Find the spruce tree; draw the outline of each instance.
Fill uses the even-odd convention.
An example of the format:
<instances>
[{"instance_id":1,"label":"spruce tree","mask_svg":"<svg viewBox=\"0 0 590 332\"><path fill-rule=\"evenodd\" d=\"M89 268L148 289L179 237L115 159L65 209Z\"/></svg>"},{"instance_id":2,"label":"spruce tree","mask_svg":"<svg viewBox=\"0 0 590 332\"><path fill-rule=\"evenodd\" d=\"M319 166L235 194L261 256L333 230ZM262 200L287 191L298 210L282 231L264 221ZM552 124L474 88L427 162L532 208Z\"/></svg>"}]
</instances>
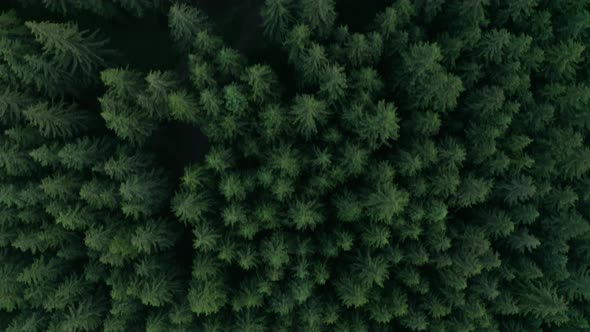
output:
<instances>
[{"instance_id":1,"label":"spruce tree","mask_svg":"<svg viewBox=\"0 0 590 332\"><path fill-rule=\"evenodd\" d=\"M38 42L42 45L44 55L51 57L55 61L52 64L68 71L72 74L77 73L81 73L85 76L90 76L96 69L105 65L105 61L104 56L109 53L104 49L108 41L100 38L97 31L92 32L81 30L74 24L59 24L47 22L34 22L30 21L25 23Z\"/></svg>"}]
</instances>

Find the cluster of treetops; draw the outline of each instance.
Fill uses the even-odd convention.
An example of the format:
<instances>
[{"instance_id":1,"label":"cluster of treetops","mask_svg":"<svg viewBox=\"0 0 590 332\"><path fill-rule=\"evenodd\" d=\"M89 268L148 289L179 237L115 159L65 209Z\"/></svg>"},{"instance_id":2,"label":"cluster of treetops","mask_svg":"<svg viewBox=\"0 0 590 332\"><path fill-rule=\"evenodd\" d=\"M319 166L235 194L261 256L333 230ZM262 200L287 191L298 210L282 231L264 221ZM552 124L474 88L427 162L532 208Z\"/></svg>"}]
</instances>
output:
<instances>
[{"instance_id":1,"label":"cluster of treetops","mask_svg":"<svg viewBox=\"0 0 590 332\"><path fill-rule=\"evenodd\" d=\"M68 18L58 22L24 20L13 10L0 15L0 331L251 331L384 331L586 331L590 329L590 52L590 0L395 0L378 9L364 28L353 31L339 15L336 0L267 0L260 4L261 37L276 49L287 69L268 61L254 61L227 44L217 32L219 27L195 4L132 0L43 0L46 9ZM161 70L142 72L130 67L111 67L115 52L102 32L80 28L68 13L90 12L108 17L114 10L140 16L150 11L167 11L171 39L186 62L185 71ZM209 147L204 159L188 165L178 178L156 158L148 143L158 128L171 123L187 124L206 135ZM95 108L84 99L88 91L98 91Z\"/></svg>"}]
</instances>

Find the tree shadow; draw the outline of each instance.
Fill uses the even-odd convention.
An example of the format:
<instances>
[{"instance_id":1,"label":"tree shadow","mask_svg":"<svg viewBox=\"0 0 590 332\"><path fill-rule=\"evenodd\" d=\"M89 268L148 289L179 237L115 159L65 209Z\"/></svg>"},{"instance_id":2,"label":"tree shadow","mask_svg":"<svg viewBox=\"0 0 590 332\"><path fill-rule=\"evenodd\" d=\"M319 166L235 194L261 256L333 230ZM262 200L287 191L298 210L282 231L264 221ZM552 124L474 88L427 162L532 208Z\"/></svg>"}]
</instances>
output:
<instances>
[{"instance_id":1,"label":"tree shadow","mask_svg":"<svg viewBox=\"0 0 590 332\"><path fill-rule=\"evenodd\" d=\"M152 136L148 146L155 153L158 163L171 172L175 179L179 179L183 176L185 167L194 163L204 160L205 155L208 151L209 145L207 138L197 127L188 124L176 122L168 122L170 123L161 124Z\"/></svg>"}]
</instances>

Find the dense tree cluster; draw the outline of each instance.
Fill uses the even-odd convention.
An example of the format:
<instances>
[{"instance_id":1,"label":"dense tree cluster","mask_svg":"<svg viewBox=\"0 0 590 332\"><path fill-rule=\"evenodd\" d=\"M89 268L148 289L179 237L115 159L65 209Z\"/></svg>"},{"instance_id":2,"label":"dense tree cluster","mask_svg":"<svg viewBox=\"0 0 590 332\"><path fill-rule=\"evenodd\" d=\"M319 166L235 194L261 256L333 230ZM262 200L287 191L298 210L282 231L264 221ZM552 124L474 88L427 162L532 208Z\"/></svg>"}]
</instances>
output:
<instances>
[{"instance_id":1,"label":"dense tree cluster","mask_svg":"<svg viewBox=\"0 0 590 332\"><path fill-rule=\"evenodd\" d=\"M99 31L85 31L72 22L22 21L13 11L0 15L0 253L0 330L14 331L582 331L590 329L590 57L590 1L499 0L393 1L379 10L363 30L354 30L340 18L336 0L266 0L260 9L263 38L283 59L250 59L226 42L203 10L182 2L168 7L170 37L186 61L185 73L163 70L141 72L131 67L113 68L108 61L115 53ZM198 128L207 138L209 147L204 159L186 166L179 180L156 157L149 144L159 129L172 123ZM138 15L163 4L150 1L61 1L43 1L50 10L103 10L101 6L117 5ZM88 90L102 92L95 106L80 104Z\"/></svg>"}]
</instances>

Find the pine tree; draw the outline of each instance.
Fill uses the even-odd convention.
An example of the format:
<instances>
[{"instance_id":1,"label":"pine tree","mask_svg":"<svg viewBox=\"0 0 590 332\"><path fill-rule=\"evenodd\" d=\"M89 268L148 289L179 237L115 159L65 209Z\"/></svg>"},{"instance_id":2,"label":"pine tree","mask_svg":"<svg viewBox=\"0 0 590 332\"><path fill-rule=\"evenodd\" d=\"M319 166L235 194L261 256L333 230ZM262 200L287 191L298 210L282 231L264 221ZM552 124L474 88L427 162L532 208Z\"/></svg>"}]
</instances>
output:
<instances>
[{"instance_id":1,"label":"pine tree","mask_svg":"<svg viewBox=\"0 0 590 332\"><path fill-rule=\"evenodd\" d=\"M330 104L337 103L343 101L346 92L348 87L348 82L346 74L343 67L336 65L328 65L323 71L320 77L320 88L319 95Z\"/></svg>"},{"instance_id":2,"label":"pine tree","mask_svg":"<svg viewBox=\"0 0 590 332\"><path fill-rule=\"evenodd\" d=\"M273 234L273 236L265 241L261 245L261 252L264 259L266 260L268 265L273 269L279 269L283 266L289 263L290 259L288 250L289 248L285 238L279 234Z\"/></svg>"},{"instance_id":3,"label":"pine tree","mask_svg":"<svg viewBox=\"0 0 590 332\"><path fill-rule=\"evenodd\" d=\"M33 172L38 168L30 156L26 152L22 151L11 145L4 141L4 144L0 145L0 169L2 169L4 176L22 176L29 175Z\"/></svg>"},{"instance_id":4,"label":"pine tree","mask_svg":"<svg viewBox=\"0 0 590 332\"><path fill-rule=\"evenodd\" d=\"M369 145L377 147L388 142L390 140L399 138L398 137L399 126L395 107L392 103L388 103L383 100L380 100L375 107L373 114L368 114L363 116L356 120L354 125L359 127L356 129L360 138L368 141Z\"/></svg>"},{"instance_id":5,"label":"pine tree","mask_svg":"<svg viewBox=\"0 0 590 332\"><path fill-rule=\"evenodd\" d=\"M524 201L530 198L536 193L536 188L531 177L522 176L517 179L513 179L510 183L500 184L497 187L503 189L505 199L509 204L513 204Z\"/></svg>"},{"instance_id":6,"label":"pine tree","mask_svg":"<svg viewBox=\"0 0 590 332\"><path fill-rule=\"evenodd\" d=\"M478 178L471 175L469 175L461 181L456 198L456 204L464 207L483 202L486 198L490 191L492 187L492 183L488 180Z\"/></svg>"},{"instance_id":7,"label":"pine tree","mask_svg":"<svg viewBox=\"0 0 590 332\"><path fill-rule=\"evenodd\" d=\"M49 56L53 59L53 64L68 71L73 74L78 73L90 77L99 68L106 64L104 57L111 53L104 48L108 42L107 40L100 38L97 31L91 33L86 30L79 30L77 25L71 23L61 24L46 22L34 22L30 21L25 24L35 36L36 40L43 45L44 55Z\"/></svg>"},{"instance_id":8,"label":"pine tree","mask_svg":"<svg viewBox=\"0 0 590 332\"><path fill-rule=\"evenodd\" d=\"M408 314L408 300L407 295L398 289L394 288L391 296L384 297L380 297L368 305L369 314L372 319L380 323L387 323L395 317L402 317Z\"/></svg>"},{"instance_id":9,"label":"pine tree","mask_svg":"<svg viewBox=\"0 0 590 332\"><path fill-rule=\"evenodd\" d=\"M147 94L141 94L137 99L137 103L145 109L147 110L150 117L160 118L164 118L167 116L163 110L167 109L163 105L167 100L168 95L177 88L178 82L175 74L170 71L161 71L151 71L146 75L145 80L147 84Z\"/></svg>"},{"instance_id":10,"label":"pine tree","mask_svg":"<svg viewBox=\"0 0 590 332\"><path fill-rule=\"evenodd\" d=\"M325 36L329 34L335 22L337 15L335 8L335 3L331 0L321 0L317 1L307 0L301 0L300 5L299 14L304 22L313 30L321 36Z\"/></svg>"},{"instance_id":11,"label":"pine tree","mask_svg":"<svg viewBox=\"0 0 590 332\"><path fill-rule=\"evenodd\" d=\"M307 25L303 24L298 24L291 28L291 29L288 33L284 43L288 50L288 59L290 63L296 63L300 58L303 54L306 47L309 43L311 37L311 33L310 29Z\"/></svg>"},{"instance_id":12,"label":"pine tree","mask_svg":"<svg viewBox=\"0 0 590 332\"><path fill-rule=\"evenodd\" d=\"M108 87L110 92L121 98L133 98L141 92L144 86L141 81L141 77L139 73L126 69L111 69L113 68L104 70L100 74L100 78L104 85Z\"/></svg>"},{"instance_id":13,"label":"pine tree","mask_svg":"<svg viewBox=\"0 0 590 332\"><path fill-rule=\"evenodd\" d=\"M40 187L47 196L53 199L58 199L63 200L72 199L76 197L77 193L81 186L81 179L74 174L70 173L59 174L59 172L45 178L41 182Z\"/></svg>"},{"instance_id":14,"label":"pine tree","mask_svg":"<svg viewBox=\"0 0 590 332\"><path fill-rule=\"evenodd\" d=\"M15 123L22 118L22 110L26 108L32 101L30 97L15 90L9 89L11 88L6 88L0 96L0 114L2 117L2 123L6 125L10 124Z\"/></svg>"},{"instance_id":15,"label":"pine tree","mask_svg":"<svg viewBox=\"0 0 590 332\"><path fill-rule=\"evenodd\" d=\"M180 91L170 94L168 97L168 101L171 115L174 119L190 123L198 123L200 118L199 113L198 105L196 101L189 95L184 91Z\"/></svg>"},{"instance_id":16,"label":"pine tree","mask_svg":"<svg viewBox=\"0 0 590 332\"><path fill-rule=\"evenodd\" d=\"M234 78L238 78L242 72L244 65L245 59L236 50L227 47L223 47L218 52L215 60L216 64L216 69L220 71L224 75L228 77Z\"/></svg>"},{"instance_id":17,"label":"pine tree","mask_svg":"<svg viewBox=\"0 0 590 332\"><path fill-rule=\"evenodd\" d=\"M297 230L307 229L308 228L313 229L319 224L323 223L324 217L321 212L318 211L321 206L317 202L311 201L295 201L293 205L289 209L288 214L290 222L292 223Z\"/></svg>"},{"instance_id":18,"label":"pine tree","mask_svg":"<svg viewBox=\"0 0 590 332\"><path fill-rule=\"evenodd\" d=\"M564 314L567 309L567 303L563 297L559 296L553 288L547 285L531 283L527 283L522 285L519 290L519 306L521 311L526 314L530 314L534 317L542 320L550 324L560 325L559 324L567 321L567 315Z\"/></svg>"},{"instance_id":19,"label":"pine tree","mask_svg":"<svg viewBox=\"0 0 590 332\"><path fill-rule=\"evenodd\" d=\"M345 47L346 54L351 65L357 67L377 62L381 54L382 44L381 36L378 34L372 34L366 37L364 34L354 33L350 37Z\"/></svg>"},{"instance_id":20,"label":"pine tree","mask_svg":"<svg viewBox=\"0 0 590 332\"><path fill-rule=\"evenodd\" d=\"M261 11L261 15L263 19L264 32L271 40L280 41L285 35L293 19L292 10L292 0L266 0L264 5Z\"/></svg>"},{"instance_id":21,"label":"pine tree","mask_svg":"<svg viewBox=\"0 0 590 332\"><path fill-rule=\"evenodd\" d=\"M101 171L103 172L111 178L118 181L122 181L129 178L131 175L135 175L143 172L149 170L154 161L153 156L146 152L134 150L132 146L126 145L121 145L110 159L97 167Z\"/></svg>"},{"instance_id":22,"label":"pine tree","mask_svg":"<svg viewBox=\"0 0 590 332\"><path fill-rule=\"evenodd\" d=\"M91 206L98 209L107 208L112 210L118 206L118 200L116 184L110 181L95 178L81 186L79 193L81 199Z\"/></svg>"},{"instance_id":23,"label":"pine tree","mask_svg":"<svg viewBox=\"0 0 590 332\"><path fill-rule=\"evenodd\" d=\"M398 15L396 9L390 6L385 9L384 11L378 14L375 20L375 24L378 28L378 31L387 39L393 36L396 32L399 20Z\"/></svg>"},{"instance_id":24,"label":"pine tree","mask_svg":"<svg viewBox=\"0 0 590 332\"><path fill-rule=\"evenodd\" d=\"M445 111L456 107L457 103L457 99L464 89L462 82L459 78L446 72L439 62L443 59L440 48L435 44L420 43L411 46L407 53L403 54L403 72L401 75L406 81L404 87L407 93L412 96L411 105L420 108L430 108L441 111Z\"/></svg>"},{"instance_id":25,"label":"pine tree","mask_svg":"<svg viewBox=\"0 0 590 332\"><path fill-rule=\"evenodd\" d=\"M388 224L392 223L394 217L403 211L409 200L409 195L404 191L399 190L390 184L382 188L379 188L374 192L369 193L364 204L371 219Z\"/></svg>"},{"instance_id":26,"label":"pine tree","mask_svg":"<svg viewBox=\"0 0 590 332\"><path fill-rule=\"evenodd\" d=\"M103 110L101 114L102 118L105 120L107 128L113 130L118 136L135 144L140 144L144 143L152 133L155 128L154 123L147 119L148 118L136 109L128 109L131 107L115 100L115 98L105 95L99 99Z\"/></svg>"},{"instance_id":27,"label":"pine tree","mask_svg":"<svg viewBox=\"0 0 590 332\"><path fill-rule=\"evenodd\" d=\"M23 289L23 285L17 281L17 277L24 266L20 263L6 260L6 264L3 264L2 268L0 268L0 280L2 280L2 285L0 289L0 294L2 294L2 300L0 303L0 308L6 312L13 312L18 308L22 307L24 300L22 296Z\"/></svg>"},{"instance_id":28,"label":"pine tree","mask_svg":"<svg viewBox=\"0 0 590 332\"><path fill-rule=\"evenodd\" d=\"M312 43L309 47L303 48L301 56L301 67L300 71L301 71L303 75L303 82L311 86L316 85L320 80L323 73L326 69L329 64L324 47L316 43Z\"/></svg>"},{"instance_id":29,"label":"pine tree","mask_svg":"<svg viewBox=\"0 0 590 332\"><path fill-rule=\"evenodd\" d=\"M360 92L358 95L357 99L361 104L365 103L369 103L368 98L375 96L381 95L383 92L384 83L375 69L368 67L364 67L354 71L352 75L352 88Z\"/></svg>"},{"instance_id":30,"label":"pine tree","mask_svg":"<svg viewBox=\"0 0 590 332\"><path fill-rule=\"evenodd\" d=\"M246 71L242 78L242 80L248 85L252 100L257 103L273 100L278 93L278 83L275 75L269 66L263 65L255 65L246 69Z\"/></svg>"},{"instance_id":31,"label":"pine tree","mask_svg":"<svg viewBox=\"0 0 590 332\"><path fill-rule=\"evenodd\" d=\"M56 223L60 225L67 230L81 230L85 229L96 222L97 215L89 208L79 205L72 207L63 207L59 209L61 210L56 218Z\"/></svg>"},{"instance_id":32,"label":"pine tree","mask_svg":"<svg viewBox=\"0 0 590 332\"><path fill-rule=\"evenodd\" d=\"M321 101L310 95L296 96L290 114L296 127L300 134L307 138L309 138L318 132L318 126L324 123L328 114L328 111L325 104Z\"/></svg>"},{"instance_id":33,"label":"pine tree","mask_svg":"<svg viewBox=\"0 0 590 332\"><path fill-rule=\"evenodd\" d=\"M135 219L152 215L158 211L164 203L164 200L167 195L168 187L167 180L164 174L154 171L132 175L120 184L119 192L121 199L121 208L124 214Z\"/></svg>"},{"instance_id":34,"label":"pine tree","mask_svg":"<svg viewBox=\"0 0 590 332\"><path fill-rule=\"evenodd\" d=\"M199 9L182 4L175 4L170 8L169 15L169 27L172 36L180 49L185 51L191 47L194 39L198 32L202 30L208 30L209 23L207 18Z\"/></svg>"},{"instance_id":35,"label":"pine tree","mask_svg":"<svg viewBox=\"0 0 590 332\"><path fill-rule=\"evenodd\" d=\"M68 307L63 321L59 323L58 328L68 331L75 330L86 330L86 331L98 328L101 324L104 313L106 309L104 304L100 303L98 299L89 298L84 300L77 304Z\"/></svg>"},{"instance_id":36,"label":"pine tree","mask_svg":"<svg viewBox=\"0 0 590 332\"><path fill-rule=\"evenodd\" d=\"M259 114L259 120L263 129L261 131L261 135L268 141L274 141L280 139L281 135L286 129L287 118L287 112L284 107L274 104L270 104L263 109Z\"/></svg>"},{"instance_id":37,"label":"pine tree","mask_svg":"<svg viewBox=\"0 0 590 332\"><path fill-rule=\"evenodd\" d=\"M362 282L370 286L374 284L382 288L384 287L384 283L388 278L388 274L389 264L385 258L381 256L372 257L363 255L359 253L355 261L351 266L356 275L358 275Z\"/></svg>"},{"instance_id":38,"label":"pine tree","mask_svg":"<svg viewBox=\"0 0 590 332\"><path fill-rule=\"evenodd\" d=\"M189 290L188 296L188 300L191 307L191 311L199 315L210 315L219 311L227 302L227 295L224 287L221 281L216 281L210 280L208 281L194 281Z\"/></svg>"},{"instance_id":39,"label":"pine tree","mask_svg":"<svg viewBox=\"0 0 590 332\"><path fill-rule=\"evenodd\" d=\"M350 277L345 275L338 280L335 285L335 290L340 300L345 307L351 307L356 308L361 307L365 305L369 302L368 296L369 288L361 282Z\"/></svg>"},{"instance_id":40,"label":"pine tree","mask_svg":"<svg viewBox=\"0 0 590 332\"><path fill-rule=\"evenodd\" d=\"M78 110L72 105L66 105L62 103L50 106L46 102L29 107L23 111L23 115L32 126L36 127L43 136L50 137L65 137L72 136L79 133L88 128L88 124L90 119L89 115L82 111Z\"/></svg>"},{"instance_id":41,"label":"pine tree","mask_svg":"<svg viewBox=\"0 0 590 332\"><path fill-rule=\"evenodd\" d=\"M58 152L58 156L62 164L68 168L76 170L81 170L85 168L89 168L101 161L105 159L111 147L111 141L105 138L96 138L84 137L79 139L74 143L65 144L62 149Z\"/></svg>"}]
</instances>

